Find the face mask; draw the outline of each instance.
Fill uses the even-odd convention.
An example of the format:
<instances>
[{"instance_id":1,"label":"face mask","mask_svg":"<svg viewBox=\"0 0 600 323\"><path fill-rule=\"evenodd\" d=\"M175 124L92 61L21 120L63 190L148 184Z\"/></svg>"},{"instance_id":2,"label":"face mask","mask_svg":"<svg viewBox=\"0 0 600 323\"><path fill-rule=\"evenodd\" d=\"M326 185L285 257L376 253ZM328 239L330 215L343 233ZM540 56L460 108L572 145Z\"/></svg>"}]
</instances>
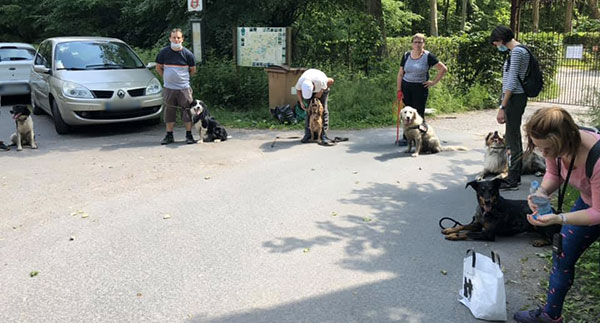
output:
<instances>
[{"instance_id":1,"label":"face mask","mask_svg":"<svg viewBox=\"0 0 600 323\"><path fill-rule=\"evenodd\" d=\"M171 43L171 48L174 50L181 50L182 48L182 44L178 43Z\"/></svg>"},{"instance_id":2,"label":"face mask","mask_svg":"<svg viewBox=\"0 0 600 323\"><path fill-rule=\"evenodd\" d=\"M504 45L501 45L497 46L497 48L500 52L504 52L508 50L508 48Z\"/></svg>"}]
</instances>

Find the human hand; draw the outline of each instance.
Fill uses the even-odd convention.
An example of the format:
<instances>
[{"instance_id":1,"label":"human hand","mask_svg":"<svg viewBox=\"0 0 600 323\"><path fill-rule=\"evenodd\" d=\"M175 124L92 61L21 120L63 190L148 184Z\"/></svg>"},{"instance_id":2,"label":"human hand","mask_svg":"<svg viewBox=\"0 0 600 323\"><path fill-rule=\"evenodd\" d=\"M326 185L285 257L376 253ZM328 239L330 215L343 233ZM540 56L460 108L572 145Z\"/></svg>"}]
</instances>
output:
<instances>
[{"instance_id":1,"label":"human hand","mask_svg":"<svg viewBox=\"0 0 600 323\"><path fill-rule=\"evenodd\" d=\"M436 83L435 83L432 81L427 81L423 83L423 84L425 88L429 88L433 87Z\"/></svg>"},{"instance_id":2,"label":"human hand","mask_svg":"<svg viewBox=\"0 0 600 323\"><path fill-rule=\"evenodd\" d=\"M504 124L505 122L505 111L503 109L499 109L497 115L496 119L499 124Z\"/></svg>"},{"instance_id":3,"label":"human hand","mask_svg":"<svg viewBox=\"0 0 600 323\"><path fill-rule=\"evenodd\" d=\"M403 99L403 94L402 90L398 90L397 93L397 100L400 101Z\"/></svg>"},{"instance_id":4,"label":"human hand","mask_svg":"<svg viewBox=\"0 0 600 323\"><path fill-rule=\"evenodd\" d=\"M532 215L536 215L537 217L537 212L538 208L537 204L534 203L532 199L535 194L531 194L527 196L527 199L528 205L532 212L533 212Z\"/></svg>"},{"instance_id":5,"label":"human hand","mask_svg":"<svg viewBox=\"0 0 600 323\"><path fill-rule=\"evenodd\" d=\"M535 226L547 226L555 224L561 224L562 220L558 214L549 213L551 214L538 215L534 218L534 214L529 214L527 215L527 219L529 223Z\"/></svg>"}]
</instances>

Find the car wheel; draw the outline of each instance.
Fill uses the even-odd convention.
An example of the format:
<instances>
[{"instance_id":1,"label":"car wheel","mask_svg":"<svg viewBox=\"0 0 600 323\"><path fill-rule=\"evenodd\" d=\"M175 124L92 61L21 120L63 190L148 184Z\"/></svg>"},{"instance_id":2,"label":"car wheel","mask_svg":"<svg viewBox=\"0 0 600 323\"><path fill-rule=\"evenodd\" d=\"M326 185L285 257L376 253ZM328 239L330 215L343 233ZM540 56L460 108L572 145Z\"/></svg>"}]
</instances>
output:
<instances>
[{"instance_id":1,"label":"car wheel","mask_svg":"<svg viewBox=\"0 0 600 323\"><path fill-rule=\"evenodd\" d=\"M57 105L56 101L52 101L52 111L55 127L56 132L59 134L66 134L70 132L70 126L64 122L61 115Z\"/></svg>"},{"instance_id":2,"label":"car wheel","mask_svg":"<svg viewBox=\"0 0 600 323\"><path fill-rule=\"evenodd\" d=\"M33 110L33 114L36 115L40 115L44 114L44 112L35 102L34 96L32 92L31 97L31 103Z\"/></svg>"}]
</instances>

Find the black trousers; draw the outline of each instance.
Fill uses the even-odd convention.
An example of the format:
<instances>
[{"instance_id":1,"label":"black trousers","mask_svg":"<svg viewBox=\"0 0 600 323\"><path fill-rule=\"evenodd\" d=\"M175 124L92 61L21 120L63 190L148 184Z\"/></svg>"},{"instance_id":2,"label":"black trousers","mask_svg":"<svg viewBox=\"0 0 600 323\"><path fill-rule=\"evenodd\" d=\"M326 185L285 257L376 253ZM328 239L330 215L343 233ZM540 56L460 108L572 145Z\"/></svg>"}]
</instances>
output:
<instances>
[{"instance_id":1,"label":"black trousers","mask_svg":"<svg viewBox=\"0 0 600 323\"><path fill-rule=\"evenodd\" d=\"M425 120L425 109L428 96L430 90L421 83L414 83L403 81L402 82L401 86L403 94L403 101L406 106L410 106L416 109L421 117Z\"/></svg>"}]
</instances>

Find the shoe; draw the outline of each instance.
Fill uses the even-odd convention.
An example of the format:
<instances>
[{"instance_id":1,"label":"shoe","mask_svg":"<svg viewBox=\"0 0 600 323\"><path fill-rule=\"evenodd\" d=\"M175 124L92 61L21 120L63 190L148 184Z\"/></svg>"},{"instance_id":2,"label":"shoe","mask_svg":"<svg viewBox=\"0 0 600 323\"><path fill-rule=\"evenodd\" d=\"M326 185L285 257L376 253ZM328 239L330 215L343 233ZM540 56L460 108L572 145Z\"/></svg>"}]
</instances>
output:
<instances>
[{"instance_id":1,"label":"shoe","mask_svg":"<svg viewBox=\"0 0 600 323\"><path fill-rule=\"evenodd\" d=\"M10 149L9 147L4 144L4 142L0 141L0 150L9 151Z\"/></svg>"},{"instance_id":2,"label":"shoe","mask_svg":"<svg viewBox=\"0 0 600 323\"><path fill-rule=\"evenodd\" d=\"M520 311L515 313L514 316L515 321L523 323L548 322L547 323L563 323L563 318L561 317L555 320L549 317L548 314L543 312L542 308L538 308L538 309L526 311Z\"/></svg>"},{"instance_id":3,"label":"shoe","mask_svg":"<svg viewBox=\"0 0 600 323\"><path fill-rule=\"evenodd\" d=\"M161 144L162 145L166 145L174 142L174 138L172 134L168 134L162 139Z\"/></svg>"},{"instance_id":4,"label":"shoe","mask_svg":"<svg viewBox=\"0 0 600 323\"><path fill-rule=\"evenodd\" d=\"M499 188L502 190L518 190L520 183L521 182L507 181L502 181Z\"/></svg>"},{"instance_id":5,"label":"shoe","mask_svg":"<svg viewBox=\"0 0 600 323\"><path fill-rule=\"evenodd\" d=\"M309 128L305 128L305 132L304 136L301 140L301 143L307 143L309 142L311 137L310 130Z\"/></svg>"},{"instance_id":6,"label":"shoe","mask_svg":"<svg viewBox=\"0 0 600 323\"><path fill-rule=\"evenodd\" d=\"M407 140L403 138L399 140L398 139L397 144L399 146L407 146L408 144Z\"/></svg>"},{"instance_id":7,"label":"shoe","mask_svg":"<svg viewBox=\"0 0 600 323\"><path fill-rule=\"evenodd\" d=\"M335 144L327 137L325 131L323 131L321 137L321 145L326 146L331 146Z\"/></svg>"},{"instance_id":8,"label":"shoe","mask_svg":"<svg viewBox=\"0 0 600 323\"><path fill-rule=\"evenodd\" d=\"M197 142L193 137L192 135L186 135L186 144L193 144Z\"/></svg>"}]
</instances>

